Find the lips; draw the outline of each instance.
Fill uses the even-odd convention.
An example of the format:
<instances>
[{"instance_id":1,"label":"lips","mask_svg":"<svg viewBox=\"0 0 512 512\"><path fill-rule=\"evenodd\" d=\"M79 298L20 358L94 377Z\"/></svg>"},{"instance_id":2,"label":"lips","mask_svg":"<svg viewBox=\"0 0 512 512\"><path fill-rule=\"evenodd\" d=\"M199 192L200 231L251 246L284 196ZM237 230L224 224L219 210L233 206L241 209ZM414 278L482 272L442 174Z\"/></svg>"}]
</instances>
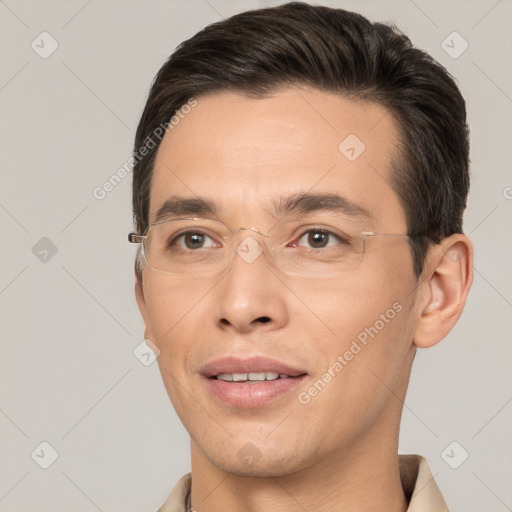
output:
<instances>
[{"instance_id":1,"label":"lips","mask_svg":"<svg viewBox=\"0 0 512 512\"><path fill-rule=\"evenodd\" d=\"M206 364L201 370L205 387L211 397L220 405L248 409L253 409L268 406L274 403L283 404L282 400L292 399L295 390L302 385L307 376L307 372L298 366L294 366L271 358L260 356L255 356L247 358L239 358L231 356L218 359ZM266 380L251 380L260 377L264 372ZM229 374L233 379L226 378Z\"/></svg>"},{"instance_id":2,"label":"lips","mask_svg":"<svg viewBox=\"0 0 512 512\"><path fill-rule=\"evenodd\" d=\"M220 374L240 374L259 373L263 372L274 373L291 377L297 377L307 374L305 370L279 361L275 359L259 356L255 356L243 359L231 356L218 359L206 364L201 370L201 374L208 378L214 378Z\"/></svg>"}]
</instances>

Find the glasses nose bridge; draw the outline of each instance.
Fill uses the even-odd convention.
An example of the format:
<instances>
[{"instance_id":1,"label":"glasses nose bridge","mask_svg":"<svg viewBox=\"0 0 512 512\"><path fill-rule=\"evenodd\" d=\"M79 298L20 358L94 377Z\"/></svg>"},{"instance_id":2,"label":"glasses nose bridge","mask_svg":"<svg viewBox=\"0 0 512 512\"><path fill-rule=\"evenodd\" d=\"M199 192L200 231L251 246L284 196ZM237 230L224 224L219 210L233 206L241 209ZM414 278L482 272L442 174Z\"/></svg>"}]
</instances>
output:
<instances>
[{"instance_id":1,"label":"glasses nose bridge","mask_svg":"<svg viewBox=\"0 0 512 512\"><path fill-rule=\"evenodd\" d=\"M259 257L260 253L264 253L273 261L274 248L272 247L273 243L273 237L269 234L262 232L258 228L250 226L240 226L230 230L229 239L229 244L231 247L229 258L231 264L233 259L237 253L246 263L251 263ZM235 235L241 232L248 232L248 236L244 236L238 239ZM261 235L264 240L262 241L252 237L251 234Z\"/></svg>"},{"instance_id":2,"label":"glasses nose bridge","mask_svg":"<svg viewBox=\"0 0 512 512\"><path fill-rule=\"evenodd\" d=\"M231 230L230 231L230 237L235 236L238 232L243 231L250 231L261 235L266 238L271 238L271 235L265 233L259 230L258 228L249 226L240 226L236 228Z\"/></svg>"}]
</instances>

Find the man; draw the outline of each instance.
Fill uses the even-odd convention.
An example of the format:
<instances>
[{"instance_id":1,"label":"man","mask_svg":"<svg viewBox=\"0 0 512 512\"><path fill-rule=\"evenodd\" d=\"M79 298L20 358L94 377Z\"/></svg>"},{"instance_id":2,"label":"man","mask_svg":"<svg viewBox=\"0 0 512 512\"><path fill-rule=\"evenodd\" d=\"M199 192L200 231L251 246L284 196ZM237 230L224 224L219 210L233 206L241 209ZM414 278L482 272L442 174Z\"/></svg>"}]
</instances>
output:
<instances>
[{"instance_id":1,"label":"man","mask_svg":"<svg viewBox=\"0 0 512 512\"><path fill-rule=\"evenodd\" d=\"M400 418L416 348L430 348L445 337L461 315L472 281L472 245L461 229L468 190L468 134L464 100L449 73L395 29L343 10L293 3L244 13L205 28L178 48L157 74L136 134L133 197L136 230L129 240L142 244L136 263L136 299L145 323L145 338L159 356L157 361L170 399L191 438L191 472L179 481L159 511L240 512L249 511L446 511L446 505L424 458L417 455L397 455Z\"/></svg>"}]
</instances>

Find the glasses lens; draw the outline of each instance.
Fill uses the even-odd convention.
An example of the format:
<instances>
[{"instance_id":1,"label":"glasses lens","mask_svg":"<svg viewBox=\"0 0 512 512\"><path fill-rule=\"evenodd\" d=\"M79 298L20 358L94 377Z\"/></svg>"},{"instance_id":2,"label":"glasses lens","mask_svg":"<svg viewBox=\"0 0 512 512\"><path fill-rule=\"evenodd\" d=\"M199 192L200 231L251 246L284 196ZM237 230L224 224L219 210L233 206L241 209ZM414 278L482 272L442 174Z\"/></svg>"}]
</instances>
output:
<instances>
[{"instance_id":1,"label":"glasses lens","mask_svg":"<svg viewBox=\"0 0 512 512\"><path fill-rule=\"evenodd\" d=\"M279 224L271 230L272 236L271 253L276 267L288 274L300 277L323 278L335 277L344 272L354 270L358 267L362 260L364 252L364 238L353 224L341 221L319 222L308 220L300 220Z\"/></svg>"},{"instance_id":2,"label":"glasses lens","mask_svg":"<svg viewBox=\"0 0 512 512\"><path fill-rule=\"evenodd\" d=\"M229 265L229 260L226 256L226 243L230 233L229 229L223 223L210 220L179 219L166 221L154 224L149 228L144 248L147 265L156 270L171 274L188 274L195 273L201 275L219 272Z\"/></svg>"},{"instance_id":3,"label":"glasses lens","mask_svg":"<svg viewBox=\"0 0 512 512\"><path fill-rule=\"evenodd\" d=\"M240 257L248 264L252 264L260 258L265 250L275 268L281 272L299 277L324 278L335 277L341 273L356 269L363 258L365 242L356 226L346 222L313 222L309 220L298 220L282 222L271 229L270 235L258 236L245 228L235 232L237 236L231 236L232 232L225 224L211 220L178 219L163 222L152 225L148 231L144 249L147 265L156 270L170 274L204 276L220 273L228 267L233 257Z\"/></svg>"}]
</instances>

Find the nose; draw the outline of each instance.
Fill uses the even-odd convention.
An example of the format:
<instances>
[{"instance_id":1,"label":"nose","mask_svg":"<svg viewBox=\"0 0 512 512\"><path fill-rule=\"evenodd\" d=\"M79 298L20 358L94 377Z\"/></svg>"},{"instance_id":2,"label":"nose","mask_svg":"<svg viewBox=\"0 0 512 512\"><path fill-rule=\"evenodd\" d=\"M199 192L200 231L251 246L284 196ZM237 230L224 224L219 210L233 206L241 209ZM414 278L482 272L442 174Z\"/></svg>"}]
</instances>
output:
<instances>
[{"instance_id":1,"label":"nose","mask_svg":"<svg viewBox=\"0 0 512 512\"><path fill-rule=\"evenodd\" d=\"M289 298L287 289L279 279L275 276L268 253L265 249L265 236L261 237L252 231L244 231L237 241L233 245L233 252L229 269L215 288L214 311L216 325L223 330L231 330L241 333L247 333L258 329L271 330L283 327L288 321L288 313L287 302Z\"/></svg>"}]
</instances>

